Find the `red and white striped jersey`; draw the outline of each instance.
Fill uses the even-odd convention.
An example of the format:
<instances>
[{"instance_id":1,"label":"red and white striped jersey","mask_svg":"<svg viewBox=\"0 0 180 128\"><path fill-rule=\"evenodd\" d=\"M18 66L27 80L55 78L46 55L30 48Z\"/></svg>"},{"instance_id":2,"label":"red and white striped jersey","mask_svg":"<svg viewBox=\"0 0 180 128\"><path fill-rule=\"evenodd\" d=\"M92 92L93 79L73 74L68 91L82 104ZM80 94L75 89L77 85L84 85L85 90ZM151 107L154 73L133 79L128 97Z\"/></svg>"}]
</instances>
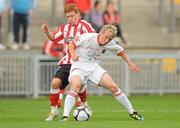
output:
<instances>
[{"instance_id":1,"label":"red and white striped jersey","mask_svg":"<svg viewBox=\"0 0 180 128\"><path fill-rule=\"evenodd\" d=\"M67 64L71 64L70 59L71 61L71 57L68 51L68 45L70 41L74 39L74 37L78 36L85 33L92 33L96 31L92 28L92 26L87 21L83 20L79 20L77 24L75 25L73 25L69 23L62 25L58 28L58 30L54 35L54 43L61 44L65 45L64 46L64 51L66 54L58 63L58 65Z\"/></svg>"}]
</instances>

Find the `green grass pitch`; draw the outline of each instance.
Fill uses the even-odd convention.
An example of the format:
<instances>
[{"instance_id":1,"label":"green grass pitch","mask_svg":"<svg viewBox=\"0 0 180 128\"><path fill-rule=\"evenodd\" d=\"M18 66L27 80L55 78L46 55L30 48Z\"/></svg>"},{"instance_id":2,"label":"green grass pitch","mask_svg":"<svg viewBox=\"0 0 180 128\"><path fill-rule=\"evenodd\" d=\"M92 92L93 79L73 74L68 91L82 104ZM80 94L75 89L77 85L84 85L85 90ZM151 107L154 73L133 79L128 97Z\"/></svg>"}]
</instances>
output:
<instances>
[{"instance_id":1,"label":"green grass pitch","mask_svg":"<svg viewBox=\"0 0 180 128\"><path fill-rule=\"evenodd\" d=\"M60 116L51 122L43 122L49 111L49 106L48 97L42 97L38 99L12 98L0 98L0 128L180 128L180 95L151 96L147 95L131 95L130 99L133 105L140 113L144 115L145 121L136 121L130 118L124 108L119 104L116 101L112 96L88 96L89 105L93 108L93 114L92 118L88 121L84 122L79 122L75 121L71 114L70 120L66 122L58 122L62 114L62 110L60 110Z\"/></svg>"}]
</instances>

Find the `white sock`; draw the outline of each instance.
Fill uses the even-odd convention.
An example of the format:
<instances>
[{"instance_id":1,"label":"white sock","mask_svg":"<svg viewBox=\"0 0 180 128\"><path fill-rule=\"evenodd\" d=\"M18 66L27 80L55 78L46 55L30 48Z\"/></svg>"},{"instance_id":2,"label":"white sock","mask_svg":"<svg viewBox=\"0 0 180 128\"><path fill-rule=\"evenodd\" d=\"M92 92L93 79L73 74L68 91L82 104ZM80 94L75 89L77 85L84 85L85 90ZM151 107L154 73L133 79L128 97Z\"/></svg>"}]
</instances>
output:
<instances>
[{"instance_id":1,"label":"white sock","mask_svg":"<svg viewBox=\"0 0 180 128\"><path fill-rule=\"evenodd\" d=\"M64 111L63 116L65 116L69 117L69 112L70 114L71 110L75 104L75 98L77 95L75 92L71 91L70 91L66 97L65 100Z\"/></svg>"},{"instance_id":2,"label":"white sock","mask_svg":"<svg viewBox=\"0 0 180 128\"><path fill-rule=\"evenodd\" d=\"M125 94L120 90L115 94L116 101L117 100L119 102L128 110L129 114L133 114L134 110L132 107L132 106L129 100Z\"/></svg>"},{"instance_id":3,"label":"white sock","mask_svg":"<svg viewBox=\"0 0 180 128\"><path fill-rule=\"evenodd\" d=\"M78 95L77 101L80 102L81 102L81 100L79 96Z\"/></svg>"},{"instance_id":4,"label":"white sock","mask_svg":"<svg viewBox=\"0 0 180 128\"><path fill-rule=\"evenodd\" d=\"M89 106L87 102L87 101L83 102L82 101L82 105L85 106Z\"/></svg>"},{"instance_id":5,"label":"white sock","mask_svg":"<svg viewBox=\"0 0 180 128\"><path fill-rule=\"evenodd\" d=\"M58 114L58 106L57 105L55 106L51 106L51 113Z\"/></svg>"},{"instance_id":6,"label":"white sock","mask_svg":"<svg viewBox=\"0 0 180 128\"><path fill-rule=\"evenodd\" d=\"M62 100L63 98L63 94L61 93L59 93L59 99Z\"/></svg>"},{"instance_id":7,"label":"white sock","mask_svg":"<svg viewBox=\"0 0 180 128\"><path fill-rule=\"evenodd\" d=\"M50 88L50 93L53 94L58 94L59 93L59 89L56 89Z\"/></svg>"}]
</instances>

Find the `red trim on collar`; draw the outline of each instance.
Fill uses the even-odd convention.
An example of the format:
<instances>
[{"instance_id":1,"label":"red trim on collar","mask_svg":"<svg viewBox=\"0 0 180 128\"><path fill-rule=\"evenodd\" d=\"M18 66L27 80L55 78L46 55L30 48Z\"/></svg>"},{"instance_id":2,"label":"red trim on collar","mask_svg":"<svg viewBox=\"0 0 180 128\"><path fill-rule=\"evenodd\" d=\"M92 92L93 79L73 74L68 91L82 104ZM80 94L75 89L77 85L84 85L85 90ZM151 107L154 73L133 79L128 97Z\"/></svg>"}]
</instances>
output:
<instances>
[{"instance_id":1,"label":"red trim on collar","mask_svg":"<svg viewBox=\"0 0 180 128\"><path fill-rule=\"evenodd\" d=\"M98 34L97 37L97 41L100 46L100 34Z\"/></svg>"}]
</instances>

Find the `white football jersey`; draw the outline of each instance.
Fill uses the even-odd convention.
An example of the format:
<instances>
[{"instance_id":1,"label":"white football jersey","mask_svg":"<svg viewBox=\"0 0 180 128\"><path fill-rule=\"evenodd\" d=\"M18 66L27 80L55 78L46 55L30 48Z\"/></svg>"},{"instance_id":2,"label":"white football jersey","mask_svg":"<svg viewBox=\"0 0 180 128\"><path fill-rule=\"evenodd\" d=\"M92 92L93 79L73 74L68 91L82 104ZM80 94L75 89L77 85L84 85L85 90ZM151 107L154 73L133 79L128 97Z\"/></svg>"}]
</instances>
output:
<instances>
[{"instance_id":1,"label":"white football jersey","mask_svg":"<svg viewBox=\"0 0 180 128\"><path fill-rule=\"evenodd\" d=\"M76 51L75 51L77 56L78 56L80 61L95 61L98 54L99 57L102 53L103 48L104 49L116 55L118 55L125 51L124 50L121 46L117 45L114 40L113 40L107 44L103 46L100 46L98 42L98 33L88 33L80 35L78 39L76 40L74 40L75 48L76 46Z\"/></svg>"}]
</instances>

